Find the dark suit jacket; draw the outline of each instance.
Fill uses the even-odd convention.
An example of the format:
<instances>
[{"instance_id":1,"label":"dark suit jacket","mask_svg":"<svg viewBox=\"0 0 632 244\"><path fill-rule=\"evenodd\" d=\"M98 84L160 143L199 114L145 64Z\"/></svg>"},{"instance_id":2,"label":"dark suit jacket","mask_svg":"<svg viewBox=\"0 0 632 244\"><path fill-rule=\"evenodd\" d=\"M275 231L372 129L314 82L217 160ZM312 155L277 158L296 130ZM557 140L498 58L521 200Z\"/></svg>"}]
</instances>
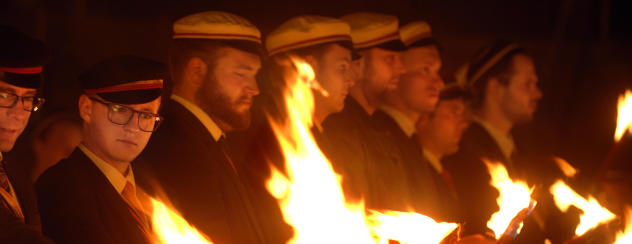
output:
<instances>
[{"instance_id":1,"label":"dark suit jacket","mask_svg":"<svg viewBox=\"0 0 632 244\"><path fill-rule=\"evenodd\" d=\"M150 243L142 230L141 226L132 213L131 209L108 180L94 164L78 147L68 158L63 160L43 173L36 182L36 189L42 220L42 227L44 234L52 238L58 243Z\"/></svg>"},{"instance_id":2,"label":"dark suit jacket","mask_svg":"<svg viewBox=\"0 0 632 244\"><path fill-rule=\"evenodd\" d=\"M439 196L431 174L431 169L428 163L424 161L423 154L420 148L413 138L407 136L405 133L393 118L383 111L378 109L372 116L372 121L376 130L383 134L383 140L386 144L394 146L389 148L394 151L390 152L396 164L387 166L383 171L399 171L406 177L400 178L395 174L390 176L389 183L393 185L406 185L410 191L406 197L410 202L408 204L417 212L433 218L439 217L442 206L440 205ZM404 183L399 181L405 180Z\"/></svg>"},{"instance_id":3,"label":"dark suit jacket","mask_svg":"<svg viewBox=\"0 0 632 244\"><path fill-rule=\"evenodd\" d=\"M431 168L430 171L431 177L436 188L438 195L438 201L441 207L434 212L432 216L435 220L439 220L449 222L458 222L458 203L453 181L452 177L446 179L442 174ZM424 157L424 161L428 164L430 164L428 159ZM446 171L445 167L443 171Z\"/></svg>"},{"instance_id":4,"label":"dark suit jacket","mask_svg":"<svg viewBox=\"0 0 632 244\"><path fill-rule=\"evenodd\" d=\"M183 106L170 99L163 107L164 111L165 121L153 135L144 151L135 162L137 180L142 187L155 195L157 187L162 188L176 209L182 213L183 217L217 243L265 243L264 239L253 208L253 203L247 192L245 183L234 171L222 150L222 145L215 141L211 135L199 120ZM233 160L238 173L244 172L243 165L239 164L241 160Z\"/></svg>"},{"instance_id":5,"label":"dark suit jacket","mask_svg":"<svg viewBox=\"0 0 632 244\"><path fill-rule=\"evenodd\" d=\"M24 218L16 217L11 209L6 209L0 203L0 243L52 243L52 241L42 235L41 230L39 213L37 209L37 202L32 184L23 164L19 166L19 162L14 160L9 160L6 164L6 172L17 196Z\"/></svg>"},{"instance_id":6,"label":"dark suit jacket","mask_svg":"<svg viewBox=\"0 0 632 244\"><path fill-rule=\"evenodd\" d=\"M499 193L494 187L490 185L490 176L487 167L481 159L486 158L493 162L501 162L508 168L509 159L506 158L498 146L496 142L482 126L477 123L472 123L469 128L465 131L461 140L459 150L455 155L449 156L444 160L446 168L452 174L459 201L460 219L466 223L463 229L463 234L484 233L488 232L486 225L491 215L499 209L496 202Z\"/></svg>"},{"instance_id":7,"label":"dark suit jacket","mask_svg":"<svg viewBox=\"0 0 632 244\"><path fill-rule=\"evenodd\" d=\"M330 145L329 156L335 170L343 175L342 181L346 196L352 200L364 199L367 207L371 209L408 210L410 203L410 190L408 186L407 177L398 150L383 130L377 130L372 118L353 97L347 97L343 111L328 117L323 124L324 132L328 139Z\"/></svg>"}]
</instances>

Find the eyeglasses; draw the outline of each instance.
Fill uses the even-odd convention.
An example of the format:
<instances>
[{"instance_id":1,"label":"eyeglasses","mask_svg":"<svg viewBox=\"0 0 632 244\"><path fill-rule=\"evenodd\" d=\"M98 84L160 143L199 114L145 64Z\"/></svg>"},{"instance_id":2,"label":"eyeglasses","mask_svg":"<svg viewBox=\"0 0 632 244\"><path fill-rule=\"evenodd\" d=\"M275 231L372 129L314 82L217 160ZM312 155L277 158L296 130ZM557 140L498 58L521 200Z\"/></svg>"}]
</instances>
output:
<instances>
[{"instance_id":1,"label":"eyeglasses","mask_svg":"<svg viewBox=\"0 0 632 244\"><path fill-rule=\"evenodd\" d=\"M19 96L13 93L2 91L0 91L0 107L8 108L12 108L17 105L19 99L22 101L23 109L29 112L34 112L41 108L45 101L45 99L34 96Z\"/></svg>"},{"instance_id":2,"label":"eyeglasses","mask_svg":"<svg viewBox=\"0 0 632 244\"><path fill-rule=\"evenodd\" d=\"M122 125L127 125L131 121L134 116L134 114L138 114L138 125L140 130L146 132L152 132L156 130L163 119L163 117L157 114L146 112L138 111L126 106L118 104L105 102L93 97L88 97L92 100L102 104L108 107L108 118L113 124Z\"/></svg>"}]
</instances>

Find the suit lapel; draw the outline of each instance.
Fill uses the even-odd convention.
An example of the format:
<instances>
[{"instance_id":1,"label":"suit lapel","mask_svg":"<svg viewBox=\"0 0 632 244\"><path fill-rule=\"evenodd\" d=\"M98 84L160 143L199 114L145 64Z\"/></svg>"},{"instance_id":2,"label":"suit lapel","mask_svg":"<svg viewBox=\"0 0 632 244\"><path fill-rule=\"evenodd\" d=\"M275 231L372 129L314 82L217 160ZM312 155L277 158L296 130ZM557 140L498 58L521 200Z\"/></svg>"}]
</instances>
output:
<instances>
[{"instance_id":1,"label":"suit lapel","mask_svg":"<svg viewBox=\"0 0 632 244\"><path fill-rule=\"evenodd\" d=\"M79 171L82 178L80 182L85 182L85 188L93 192L98 200L100 212L99 213L102 223L107 229L111 230L113 235L119 235L124 238L135 239L144 239L148 237L149 233L147 227L138 217L134 216L134 212L112 185L106 177L83 152L77 150L72 154L73 158L69 159ZM130 238L131 233L136 233L137 238Z\"/></svg>"}]
</instances>

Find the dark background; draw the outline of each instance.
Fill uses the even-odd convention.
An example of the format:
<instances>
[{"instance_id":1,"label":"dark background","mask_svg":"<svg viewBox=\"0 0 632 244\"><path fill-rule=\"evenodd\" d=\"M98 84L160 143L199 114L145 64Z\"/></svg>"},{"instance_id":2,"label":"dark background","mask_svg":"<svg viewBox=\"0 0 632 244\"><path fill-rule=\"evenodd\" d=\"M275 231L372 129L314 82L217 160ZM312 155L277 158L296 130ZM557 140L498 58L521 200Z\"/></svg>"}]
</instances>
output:
<instances>
[{"instance_id":1,"label":"dark background","mask_svg":"<svg viewBox=\"0 0 632 244\"><path fill-rule=\"evenodd\" d=\"M434 33L444 47L443 59L445 68L453 71L470 57L478 48L497 37L518 41L528 47L536 61L544 97L534 123L518 128L516 132L517 139L530 145L537 154L562 156L589 173L601 163L612 144L615 125L617 96L632 86L632 2L624 0L534 0L516 1L494 0L464 1L444 0L422 1L363 1L359 0L285 1L200 1L186 0L174 1L138 0L2 0L0 4L0 23L14 26L46 42L52 51L52 58L45 72L47 82L44 92L47 104L41 113L34 114L33 124L47 114L60 110L75 110L79 93L76 78L81 70L104 58L121 54L132 54L166 61L172 22L188 14L208 10L222 10L244 16L260 27L264 34L290 17L301 14L316 14L337 17L348 13L367 10L397 15L403 24L413 20L426 20L432 25Z\"/></svg>"}]
</instances>

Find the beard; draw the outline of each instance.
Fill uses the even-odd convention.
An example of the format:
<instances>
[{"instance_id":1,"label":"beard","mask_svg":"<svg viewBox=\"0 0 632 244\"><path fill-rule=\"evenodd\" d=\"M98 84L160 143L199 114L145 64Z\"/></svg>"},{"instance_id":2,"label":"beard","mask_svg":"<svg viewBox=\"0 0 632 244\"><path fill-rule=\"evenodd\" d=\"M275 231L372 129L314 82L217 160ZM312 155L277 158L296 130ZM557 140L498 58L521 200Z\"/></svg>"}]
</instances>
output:
<instances>
[{"instance_id":1,"label":"beard","mask_svg":"<svg viewBox=\"0 0 632 244\"><path fill-rule=\"evenodd\" d=\"M251 120L251 115L249 110L245 110L244 112L240 112L235 108L237 104L249 99L247 95L241 96L233 101L229 96L222 92L218 85L218 83L213 74L209 74L206 80L196 94L196 100L200 102L201 108L215 120L227 125L230 126L230 130L244 130L249 127ZM226 128L222 128L223 130L227 130Z\"/></svg>"}]
</instances>

